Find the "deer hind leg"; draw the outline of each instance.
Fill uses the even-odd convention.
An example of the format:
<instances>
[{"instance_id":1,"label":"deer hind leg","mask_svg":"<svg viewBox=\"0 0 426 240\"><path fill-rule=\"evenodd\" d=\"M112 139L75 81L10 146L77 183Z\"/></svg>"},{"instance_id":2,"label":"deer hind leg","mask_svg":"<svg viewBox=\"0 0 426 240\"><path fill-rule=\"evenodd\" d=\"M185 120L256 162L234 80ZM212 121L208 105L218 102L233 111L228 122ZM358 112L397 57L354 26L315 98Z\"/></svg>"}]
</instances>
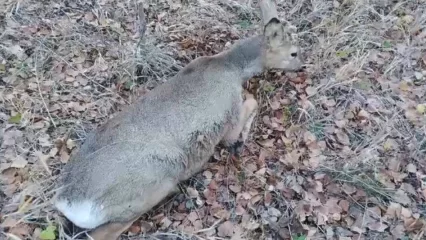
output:
<instances>
[{"instance_id":1,"label":"deer hind leg","mask_svg":"<svg viewBox=\"0 0 426 240\"><path fill-rule=\"evenodd\" d=\"M230 153L234 155L238 155L240 154L249 134L251 126L256 115L256 111L258 107L257 102L250 94L244 102L243 102L241 111L238 119L238 123L226 134L224 139L228 146Z\"/></svg>"},{"instance_id":2,"label":"deer hind leg","mask_svg":"<svg viewBox=\"0 0 426 240\"><path fill-rule=\"evenodd\" d=\"M100 226L89 233L89 238L88 236L87 240L117 240L121 234L131 226L133 222L137 220L137 218L135 218L130 221L126 222L117 222L107 223L101 226Z\"/></svg>"},{"instance_id":3,"label":"deer hind leg","mask_svg":"<svg viewBox=\"0 0 426 240\"><path fill-rule=\"evenodd\" d=\"M176 180L169 178L157 183L144 186L143 192L141 198L134 199L130 201L123 200L122 202L116 202L110 207L104 208L107 212L106 215L110 217L108 222L92 230L89 234L88 240L117 240L123 232L127 230L132 224L135 221L144 214L163 201L166 197L171 195L177 188ZM122 194L126 194L124 191Z\"/></svg>"}]
</instances>

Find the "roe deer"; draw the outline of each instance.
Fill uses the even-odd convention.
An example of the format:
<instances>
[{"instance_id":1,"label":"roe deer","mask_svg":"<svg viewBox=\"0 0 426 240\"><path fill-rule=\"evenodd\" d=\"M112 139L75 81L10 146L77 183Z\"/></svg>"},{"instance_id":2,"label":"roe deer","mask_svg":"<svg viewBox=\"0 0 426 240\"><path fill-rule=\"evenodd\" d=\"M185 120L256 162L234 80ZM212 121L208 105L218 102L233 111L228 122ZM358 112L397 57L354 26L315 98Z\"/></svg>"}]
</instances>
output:
<instances>
[{"instance_id":1,"label":"roe deer","mask_svg":"<svg viewBox=\"0 0 426 240\"><path fill-rule=\"evenodd\" d=\"M291 35L295 29L278 20L275 3L270 0L261 0L260 5L263 22L263 33L238 42L228 50L216 55L203 57L194 60L167 82L157 87L91 133L80 148L71 158L64 168L59 182L60 186L54 200L55 207L72 222L81 228L94 229L88 234L95 240L114 240L144 213L151 209L175 190L179 182L189 178L201 170L203 166L213 154L215 147L221 142L231 148L240 148L246 140L257 108L256 99L250 98L242 100L243 82L269 68L293 71L303 68L299 48L293 41Z\"/></svg>"}]
</instances>

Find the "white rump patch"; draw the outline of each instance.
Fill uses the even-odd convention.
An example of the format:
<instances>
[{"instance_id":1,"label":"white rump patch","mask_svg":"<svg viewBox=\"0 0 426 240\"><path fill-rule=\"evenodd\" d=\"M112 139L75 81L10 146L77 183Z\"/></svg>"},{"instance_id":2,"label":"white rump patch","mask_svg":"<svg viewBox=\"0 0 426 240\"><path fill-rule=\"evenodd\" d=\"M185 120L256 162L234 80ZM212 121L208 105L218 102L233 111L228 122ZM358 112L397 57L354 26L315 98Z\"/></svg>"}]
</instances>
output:
<instances>
[{"instance_id":1,"label":"white rump patch","mask_svg":"<svg viewBox=\"0 0 426 240\"><path fill-rule=\"evenodd\" d=\"M68 219L76 225L81 228L92 229L104 223L104 218L101 213L100 209L96 206L90 201L72 202L69 205L66 200L58 200L55 204L58 210L62 212Z\"/></svg>"}]
</instances>

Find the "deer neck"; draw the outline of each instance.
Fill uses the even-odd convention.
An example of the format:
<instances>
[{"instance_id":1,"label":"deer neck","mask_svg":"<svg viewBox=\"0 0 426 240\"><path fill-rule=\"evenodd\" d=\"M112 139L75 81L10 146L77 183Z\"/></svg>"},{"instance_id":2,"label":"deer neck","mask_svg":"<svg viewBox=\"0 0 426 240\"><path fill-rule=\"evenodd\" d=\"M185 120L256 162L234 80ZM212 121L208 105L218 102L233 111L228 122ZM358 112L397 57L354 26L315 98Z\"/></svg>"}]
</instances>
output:
<instances>
[{"instance_id":1,"label":"deer neck","mask_svg":"<svg viewBox=\"0 0 426 240\"><path fill-rule=\"evenodd\" d=\"M227 65L232 65L237 70L240 77L242 83L259 74L263 72L264 68L264 59L263 36L261 35L256 36L241 40L235 44L232 48L225 52L223 57Z\"/></svg>"}]
</instances>

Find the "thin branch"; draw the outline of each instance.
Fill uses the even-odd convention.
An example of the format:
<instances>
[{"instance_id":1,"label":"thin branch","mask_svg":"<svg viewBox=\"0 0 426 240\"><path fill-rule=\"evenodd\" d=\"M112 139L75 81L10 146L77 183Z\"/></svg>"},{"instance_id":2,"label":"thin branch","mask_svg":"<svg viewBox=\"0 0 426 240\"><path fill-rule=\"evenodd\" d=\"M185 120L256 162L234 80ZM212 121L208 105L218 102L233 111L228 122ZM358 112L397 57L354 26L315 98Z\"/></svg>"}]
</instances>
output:
<instances>
[{"instance_id":1,"label":"thin branch","mask_svg":"<svg viewBox=\"0 0 426 240\"><path fill-rule=\"evenodd\" d=\"M35 61L35 80L36 78L38 92L45 108L47 112L48 116L54 127L55 128L57 128L57 126L49 110L42 93L41 91L39 78L38 75L37 65L37 61Z\"/></svg>"}]
</instances>

